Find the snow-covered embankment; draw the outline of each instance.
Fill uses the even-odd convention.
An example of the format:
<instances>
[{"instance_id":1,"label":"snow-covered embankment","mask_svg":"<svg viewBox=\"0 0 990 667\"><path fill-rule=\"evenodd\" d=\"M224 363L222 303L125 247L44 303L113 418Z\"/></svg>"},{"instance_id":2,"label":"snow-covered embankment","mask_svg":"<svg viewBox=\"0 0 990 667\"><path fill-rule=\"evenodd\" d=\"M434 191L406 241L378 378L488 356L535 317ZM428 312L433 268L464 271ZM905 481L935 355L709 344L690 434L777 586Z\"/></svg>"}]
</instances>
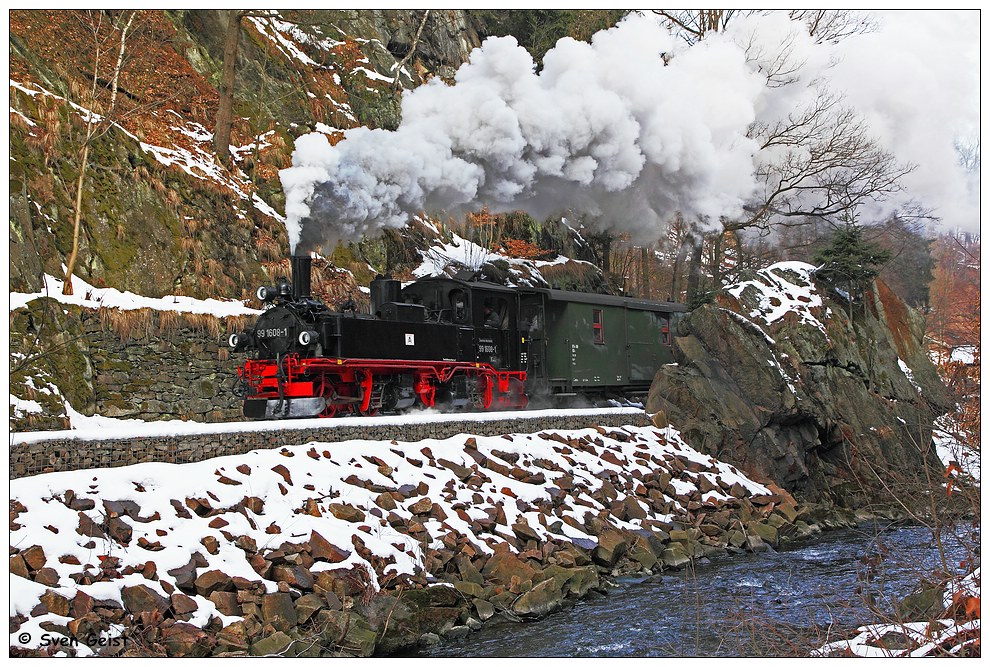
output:
<instances>
[{"instance_id":1,"label":"snow-covered embankment","mask_svg":"<svg viewBox=\"0 0 990 667\"><path fill-rule=\"evenodd\" d=\"M499 612L525 618L542 616L604 584L602 576L677 567L722 547L758 549L765 543L814 530L797 517L800 511L786 493L754 482L736 470L688 447L673 428L623 427L418 441L314 443L180 465L149 463L120 468L46 474L12 481L11 647L38 648L61 638L73 644L60 651L185 655L230 653L332 655L391 651L440 635L456 636Z\"/></svg>"}]
</instances>

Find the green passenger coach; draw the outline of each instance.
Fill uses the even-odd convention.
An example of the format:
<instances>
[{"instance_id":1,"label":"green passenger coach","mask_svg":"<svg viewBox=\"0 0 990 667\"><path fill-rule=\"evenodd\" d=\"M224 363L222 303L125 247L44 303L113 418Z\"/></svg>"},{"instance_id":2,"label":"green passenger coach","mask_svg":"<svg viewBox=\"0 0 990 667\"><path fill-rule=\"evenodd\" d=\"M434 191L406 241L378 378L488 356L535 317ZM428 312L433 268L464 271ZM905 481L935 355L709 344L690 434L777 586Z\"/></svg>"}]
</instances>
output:
<instances>
[{"instance_id":1,"label":"green passenger coach","mask_svg":"<svg viewBox=\"0 0 990 667\"><path fill-rule=\"evenodd\" d=\"M682 304L650 301L632 298L553 290L541 290L544 296L546 322L545 331L532 330L533 338L529 347L531 357L538 357L541 346L545 355L545 363L542 368L531 366L530 383L540 393L562 396L578 394L621 395L626 396L647 392L658 367L674 361L671 352L673 329L677 320L686 309Z\"/></svg>"}]
</instances>

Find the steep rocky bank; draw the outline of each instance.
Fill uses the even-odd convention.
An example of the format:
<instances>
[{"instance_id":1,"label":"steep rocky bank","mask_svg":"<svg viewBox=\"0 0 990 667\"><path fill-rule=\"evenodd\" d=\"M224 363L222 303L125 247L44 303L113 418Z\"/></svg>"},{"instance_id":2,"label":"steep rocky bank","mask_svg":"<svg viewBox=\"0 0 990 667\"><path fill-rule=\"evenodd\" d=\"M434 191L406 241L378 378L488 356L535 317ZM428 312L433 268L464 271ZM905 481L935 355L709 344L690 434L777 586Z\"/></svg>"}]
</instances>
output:
<instances>
[{"instance_id":1,"label":"steep rocky bank","mask_svg":"<svg viewBox=\"0 0 990 667\"><path fill-rule=\"evenodd\" d=\"M799 505L785 490L752 482L736 469L691 449L672 428L626 427L413 442L314 443L178 466L146 464L108 470L55 473L13 481L11 511L11 647L14 654L231 655L373 655L466 635L497 613L520 619L539 618L586 595L606 590L610 578L624 573L659 573L723 550L759 550L817 531L824 525L853 521ZM120 639L93 647L96 637Z\"/></svg>"},{"instance_id":2,"label":"steep rocky bank","mask_svg":"<svg viewBox=\"0 0 990 667\"><path fill-rule=\"evenodd\" d=\"M675 364L658 370L646 408L681 428L686 440L703 451L739 466L757 478L771 479L805 499L858 508L884 494L883 484L895 486L923 475L927 464L938 463L931 448L933 420L948 410L947 394L926 352L922 317L908 307L880 281L851 310L843 297L813 284L811 265L793 262L762 269L754 279L725 289L716 302L693 311L681 321L675 340Z\"/></svg>"}]
</instances>

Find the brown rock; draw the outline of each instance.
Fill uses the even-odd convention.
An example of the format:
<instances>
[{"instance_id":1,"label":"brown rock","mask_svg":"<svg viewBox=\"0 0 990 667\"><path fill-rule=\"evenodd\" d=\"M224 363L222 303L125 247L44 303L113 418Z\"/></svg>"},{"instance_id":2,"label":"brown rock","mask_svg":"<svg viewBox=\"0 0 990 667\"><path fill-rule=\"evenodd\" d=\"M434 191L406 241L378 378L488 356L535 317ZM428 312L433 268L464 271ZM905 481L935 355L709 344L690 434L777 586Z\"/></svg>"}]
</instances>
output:
<instances>
[{"instance_id":1,"label":"brown rock","mask_svg":"<svg viewBox=\"0 0 990 667\"><path fill-rule=\"evenodd\" d=\"M279 475L285 480L286 484L293 485L290 474L287 468L283 464L279 464L272 468L273 472L277 473Z\"/></svg>"},{"instance_id":2,"label":"brown rock","mask_svg":"<svg viewBox=\"0 0 990 667\"><path fill-rule=\"evenodd\" d=\"M462 481L466 479L474 472L469 468L460 465L445 459L441 458L437 460L438 464L451 470L458 479Z\"/></svg>"},{"instance_id":3,"label":"brown rock","mask_svg":"<svg viewBox=\"0 0 990 667\"><path fill-rule=\"evenodd\" d=\"M626 539L623 534L618 531L612 530L605 530L598 537L598 545L594 550L592 554L592 559L596 562L606 567L612 567L625 552L628 546Z\"/></svg>"},{"instance_id":4,"label":"brown rock","mask_svg":"<svg viewBox=\"0 0 990 667\"><path fill-rule=\"evenodd\" d=\"M197 563L192 557L186 565L168 570L166 573L174 578L176 586L183 590L193 590L195 586Z\"/></svg>"},{"instance_id":5,"label":"brown rock","mask_svg":"<svg viewBox=\"0 0 990 667\"><path fill-rule=\"evenodd\" d=\"M78 618L83 616L93 611L95 605L93 598L83 591L78 591L72 601L71 608L71 616Z\"/></svg>"},{"instance_id":6,"label":"brown rock","mask_svg":"<svg viewBox=\"0 0 990 667\"><path fill-rule=\"evenodd\" d=\"M248 557L248 562L258 575L266 579L272 567L272 563L260 554L256 553Z\"/></svg>"},{"instance_id":7,"label":"brown rock","mask_svg":"<svg viewBox=\"0 0 990 667\"><path fill-rule=\"evenodd\" d=\"M397 506L391 493L385 492L380 494L376 497L375 502L381 509L388 511L394 510Z\"/></svg>"},{"instance_id":8,"label":"brown rock","mask_svg":"<svg viewBox=\"0 0 990 667\"><path fill-rule=\"evenodd\" d=\"M327 607L327 603L324 597L316 594L310 593L303 596L296 600L295 605L297 616L297 624L301 625L305 623L319 610Z\"/></svg>"},{"instance_id":9,"label":"brown rock","mask_svg":"<svg viewBox=\"0 0 990 667\"><path fill-rule=\"evenodd\" d=\"M173 593L170 598L171 607L177 617L191 614L198 609L198 604L193 598L181 593Z\"/></svg>"},{"instance_id":10,"label":"brown rock","mask_svg":"<svg viewBox=\"0 0 990 667\"><path fill-rule=\"evenodd\" d=\"M210 570L198 576L195 580L195 589L198 595L205 597L216 591L230 591L234 589L233 583L230 576L218 570Z\"/></svg>"},{"instance_id":11,"label":"brown rock","mask_svg":"<svg viewBox=\"0 0 990 667\"><path fill-rule=\"evenodd\" d=\"M647 518L647 513L640 502L633 497L627 496L622 503L625 520L637 519L641 520Z\"/></svg>"},{"instance_id":12,"label":"brown rock","mask_svg":"<svg viewBox=\"0 0 990 667\"><path fill-rule=\"evenodd\" d=\"M250 642L247 626L244 621L236 621L225 627L217 634L216 641L217 647L222 647L228 651L245 651L249 648Z\"/></svg>"},{"instance_id":13,"label":"brown rock","mask_svg":"<svg viewBox=\"0 0 990 667\"><path fill-rule=\"evenodd\" d=\"M522 519L520 519L517 523L513 524L511 528L514 534L524 540L540 540L539 534Z\"/></svg>"},{"instance_id":14,"label":"brown rock","mask_svg":"<svg viewBox=\"0 0 990 667\"><path fill-rule=\"evenodd\" d=\"M89 612L83 616L68 622L67 627L72 636L76 638L84 641L94 636L98 636L103 626L103 622L99 615L94 612Z\"/></svg>"},{"instance_id":15,"label":"brown rock","mask_svg":"<svg viewBox=\"0 0 990 667\"><path fill-rule=\"evenodd\" d=\"M297 624L298 618L291 596L287 593L278 592L262 596L261 612L263 621L271 624L275 629L287 632Z\"/></svg>"},{"instance_id":16,"label":"brown rock","mask_svg":"<svg viewBox=\"0 0 990 667\"><path fill-rule=\"evenodd\" d=\"M517 576L522 581L531 581L537 571L506 548L497 552L489 558L482 571L486 579L505 584L509 584L513 576Z\"/></svg>"},{"instance_id":17,"label":"brown rock","mask_svg":"<svg viewBox=\"0 0 990 667\"><path fill-rule=\"evenodd\" d=\"M212 592L209 596L209 600L214 603L221 614L228 616L237 616L241 615L241 610L237 600L237 593L230 591L218 591Z\"/></svg>"},{"instance_id":18,"label":"brown rock","mask_svg":"<svg viewBox=\"0 0 990 667\"><path fill-rule=\"evenodd\" d=\"M304 508L304 512L308 515L315 517L322 517L322 512L319 507L317 500L313 498L310 498L305 501Z\"/></svg>"},{"instance_id":19,"label":"brown rock","mask_svg":"<svg viewBox=\"0 0 990 667\"><path fill-rule=\"evenodd\" d=\"M40 600L50 612L59 616L70 616L70 600L53 591L49 590L41 596Z\"/></svg>"},{"instance_id":20,"label":"brown rock","mask_svg":"<svg viewBox=\"0 0 990 667\"><path fill-rule=\"evenodd\" d=\"M360 510L348 504L336 503L332 503L328 505L327 510L337 518L345 521L354 522L359 522L365 520L365 514Z\"/></svg>"},{"instance_id":21,"label":"brown rock","mask_svg":"<svg viewBox=\"0 0 990 667\"><path fill-rule=\"evenodd\" d=\"M411 505L409 509L413 514L425 514L429 513L433 506L432 500L428 497L424 497Z\"/></svg>"},{"instance_id":22,"label":"brown rock","mask_svg":"<svg viewBox=\"0 0 990 667\"><path fill-rule=\"evenodd\" d=\"M99 538L105 538L106 535L102 528L98 525L85 513L80 511L78 514L79 522L78 526L76 530L80 535Z\"/></svg>"},{"instance_id":23,"label":"brown rock","mask_svg":"<svg viewBox=\"0 0 990 667\"><path fill-rule=\"evenodd\" d=\"M87 511L95 508L95 500L88 498L78 498L71 489L66 491L65 498L67 506L71 509L77 511Z\"/></svg>"},{"instance_id":24,"label":"brown rock","mask_svg":"<svg viewBox=\"0 0 990 667\"><path fill-rule=\"evenodd\" d=\"M322 571L316 574L314 585L314 590L318 593L324 592L333 594L340 598L356 595L364 591L366 587L363 571L357 572L353 570L336 570Z\"/></svg>"},{"instance_id":25,"label":"brown rock","mask_svg":"<svg viewBox=\"0 0 990 667\"><path fill-rule=\"evenodd\" d=\"M33 570L38 570L44 567L47 563L47 559L42 547L38 546L33 546L21 552L21 556L29 568Z\"/></svg>"},{"instance_id":26,"label":"brown rock","mask_svg":"<svg viewBox=\"0 0 990 667\"><path fill-rule=\"evenodd\" d=\"M151 542L142 536L137 539L137 546L150 551L159 551L164 549L164 547L159 541Z\"/></svg>"},{"instance_id":27,"label":"brown rock","mask_svg":"<svg viewBox=\"0 0 990 667\"><path fill-rule=\"evenodd\" d=\"M45 567L38 570L35 574L34 579L37 583L53 587L58 586L60 577L55 569L47 567Z\"/></svg>"},{"instance_id":28,"label":"brown rock","mask_svg":"<svg viewBox=\"0 0 990 667\"><path fill-rule=\"evenodd\" d=\"M259 515L264 513L264 507L265 505L264 500L258 497L250 496L246 496L240 501L239 505L245 509Z\"/></svg>"},{"instance_id":29,"label":"brown rock","mask_svg":"<svg viewBox=\"0 0 990 667\"><path fill-rule=\"evenodd\" d=\"M201 544L206 548L207 552L213 555L217 554L219 550L219 545L218 541L216 537L211 535L206 535L201 540Z\"/></svg>"},{"instance_id":30,"label":"brown rock","mask_svg":"<svg viewBox=\"0 0 990 667\"><path fill-rule=\"evenodd\" d=\"M178 622L173 625L164 629L162 633L164 646L169 657L207 657L216 641L204 630L189 623Z\"/></svg>"},{"instance_id":31,"label":"brown rock","mask_svg":"<svg viewBox=\"0 0 990 667\"><path fill-rule=\"evenodd\" d=\"M272 568L271 574L271 578L278 582L285 582L295 588L303 590L312 590L314 581L311 573L305 568L300 565L277 565Z\"/></svg>"},{"instance_id":32,"label":"brown rock","mask_svg":"<svg viewBox=\"0 0 990 667\"><path fill-rule=\"evenodd\" d=\"M136 502L128 500L104 500L103 503L107 516L112 517L125 515L135 519L139 518L140 507Z\"/></svg>"},{"instance_id":33,"label":"brown rock","mask_svg":"<svg viewBox=\"0 0 990 667\"><path fill-rule=\"evenodd\" d=\"M25 562L22 556L18 554L10 557L10 567L9 569L10 573L22 577L26 579L30 579L29 571Z\"/></svg>"},{"instance_id":34,"label":"brown rock","mask_svg":"<svg viewBox=\"0 0 990 667\"><path fill-rule=\"evenodd\" d=\"M318 532L313 531L310 539L307 544L309 552L313 559L332 563L338 563L347 559L351 554L351 552L340 548L332 544Z\"/></svg>"},{"instance_id":35,"label":"brown rock","mask_svg":"<svg viewBox=\"0 0 990 667\"><path fill-rule=\"evenodd\" d=\"M125 609L132 614L136 615L142 612L157 612L163 615L170 605L170 602L155 591L143 584L134 586L126 586L121 589L121 596Z\"/></svg>"}]
</instances>

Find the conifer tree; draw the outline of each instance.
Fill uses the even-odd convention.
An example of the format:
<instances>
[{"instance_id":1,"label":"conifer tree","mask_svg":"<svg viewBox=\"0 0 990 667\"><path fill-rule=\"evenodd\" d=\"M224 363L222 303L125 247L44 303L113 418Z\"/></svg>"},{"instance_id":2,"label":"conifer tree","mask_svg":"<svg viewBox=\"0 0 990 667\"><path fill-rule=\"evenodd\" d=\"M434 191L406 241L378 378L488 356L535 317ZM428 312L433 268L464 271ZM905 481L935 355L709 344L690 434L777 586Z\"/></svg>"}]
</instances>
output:
<instances>
[{"instance_id":1,"label":"conifer tree","mask_svg":"<svg viewBox=\"0 0 990 667\"><path fill-rule=\"evenodd\" d=\"M864 229L852 220L848 220L843 226L837 228L833 234L830 244L817 253L814 260L819 266L815 274L817 280L844 292L849 304L851 318L853 302L860 298L879 273L882 267L890 258L890 252L864 239Z\"/></svg>"}]
</instances>

